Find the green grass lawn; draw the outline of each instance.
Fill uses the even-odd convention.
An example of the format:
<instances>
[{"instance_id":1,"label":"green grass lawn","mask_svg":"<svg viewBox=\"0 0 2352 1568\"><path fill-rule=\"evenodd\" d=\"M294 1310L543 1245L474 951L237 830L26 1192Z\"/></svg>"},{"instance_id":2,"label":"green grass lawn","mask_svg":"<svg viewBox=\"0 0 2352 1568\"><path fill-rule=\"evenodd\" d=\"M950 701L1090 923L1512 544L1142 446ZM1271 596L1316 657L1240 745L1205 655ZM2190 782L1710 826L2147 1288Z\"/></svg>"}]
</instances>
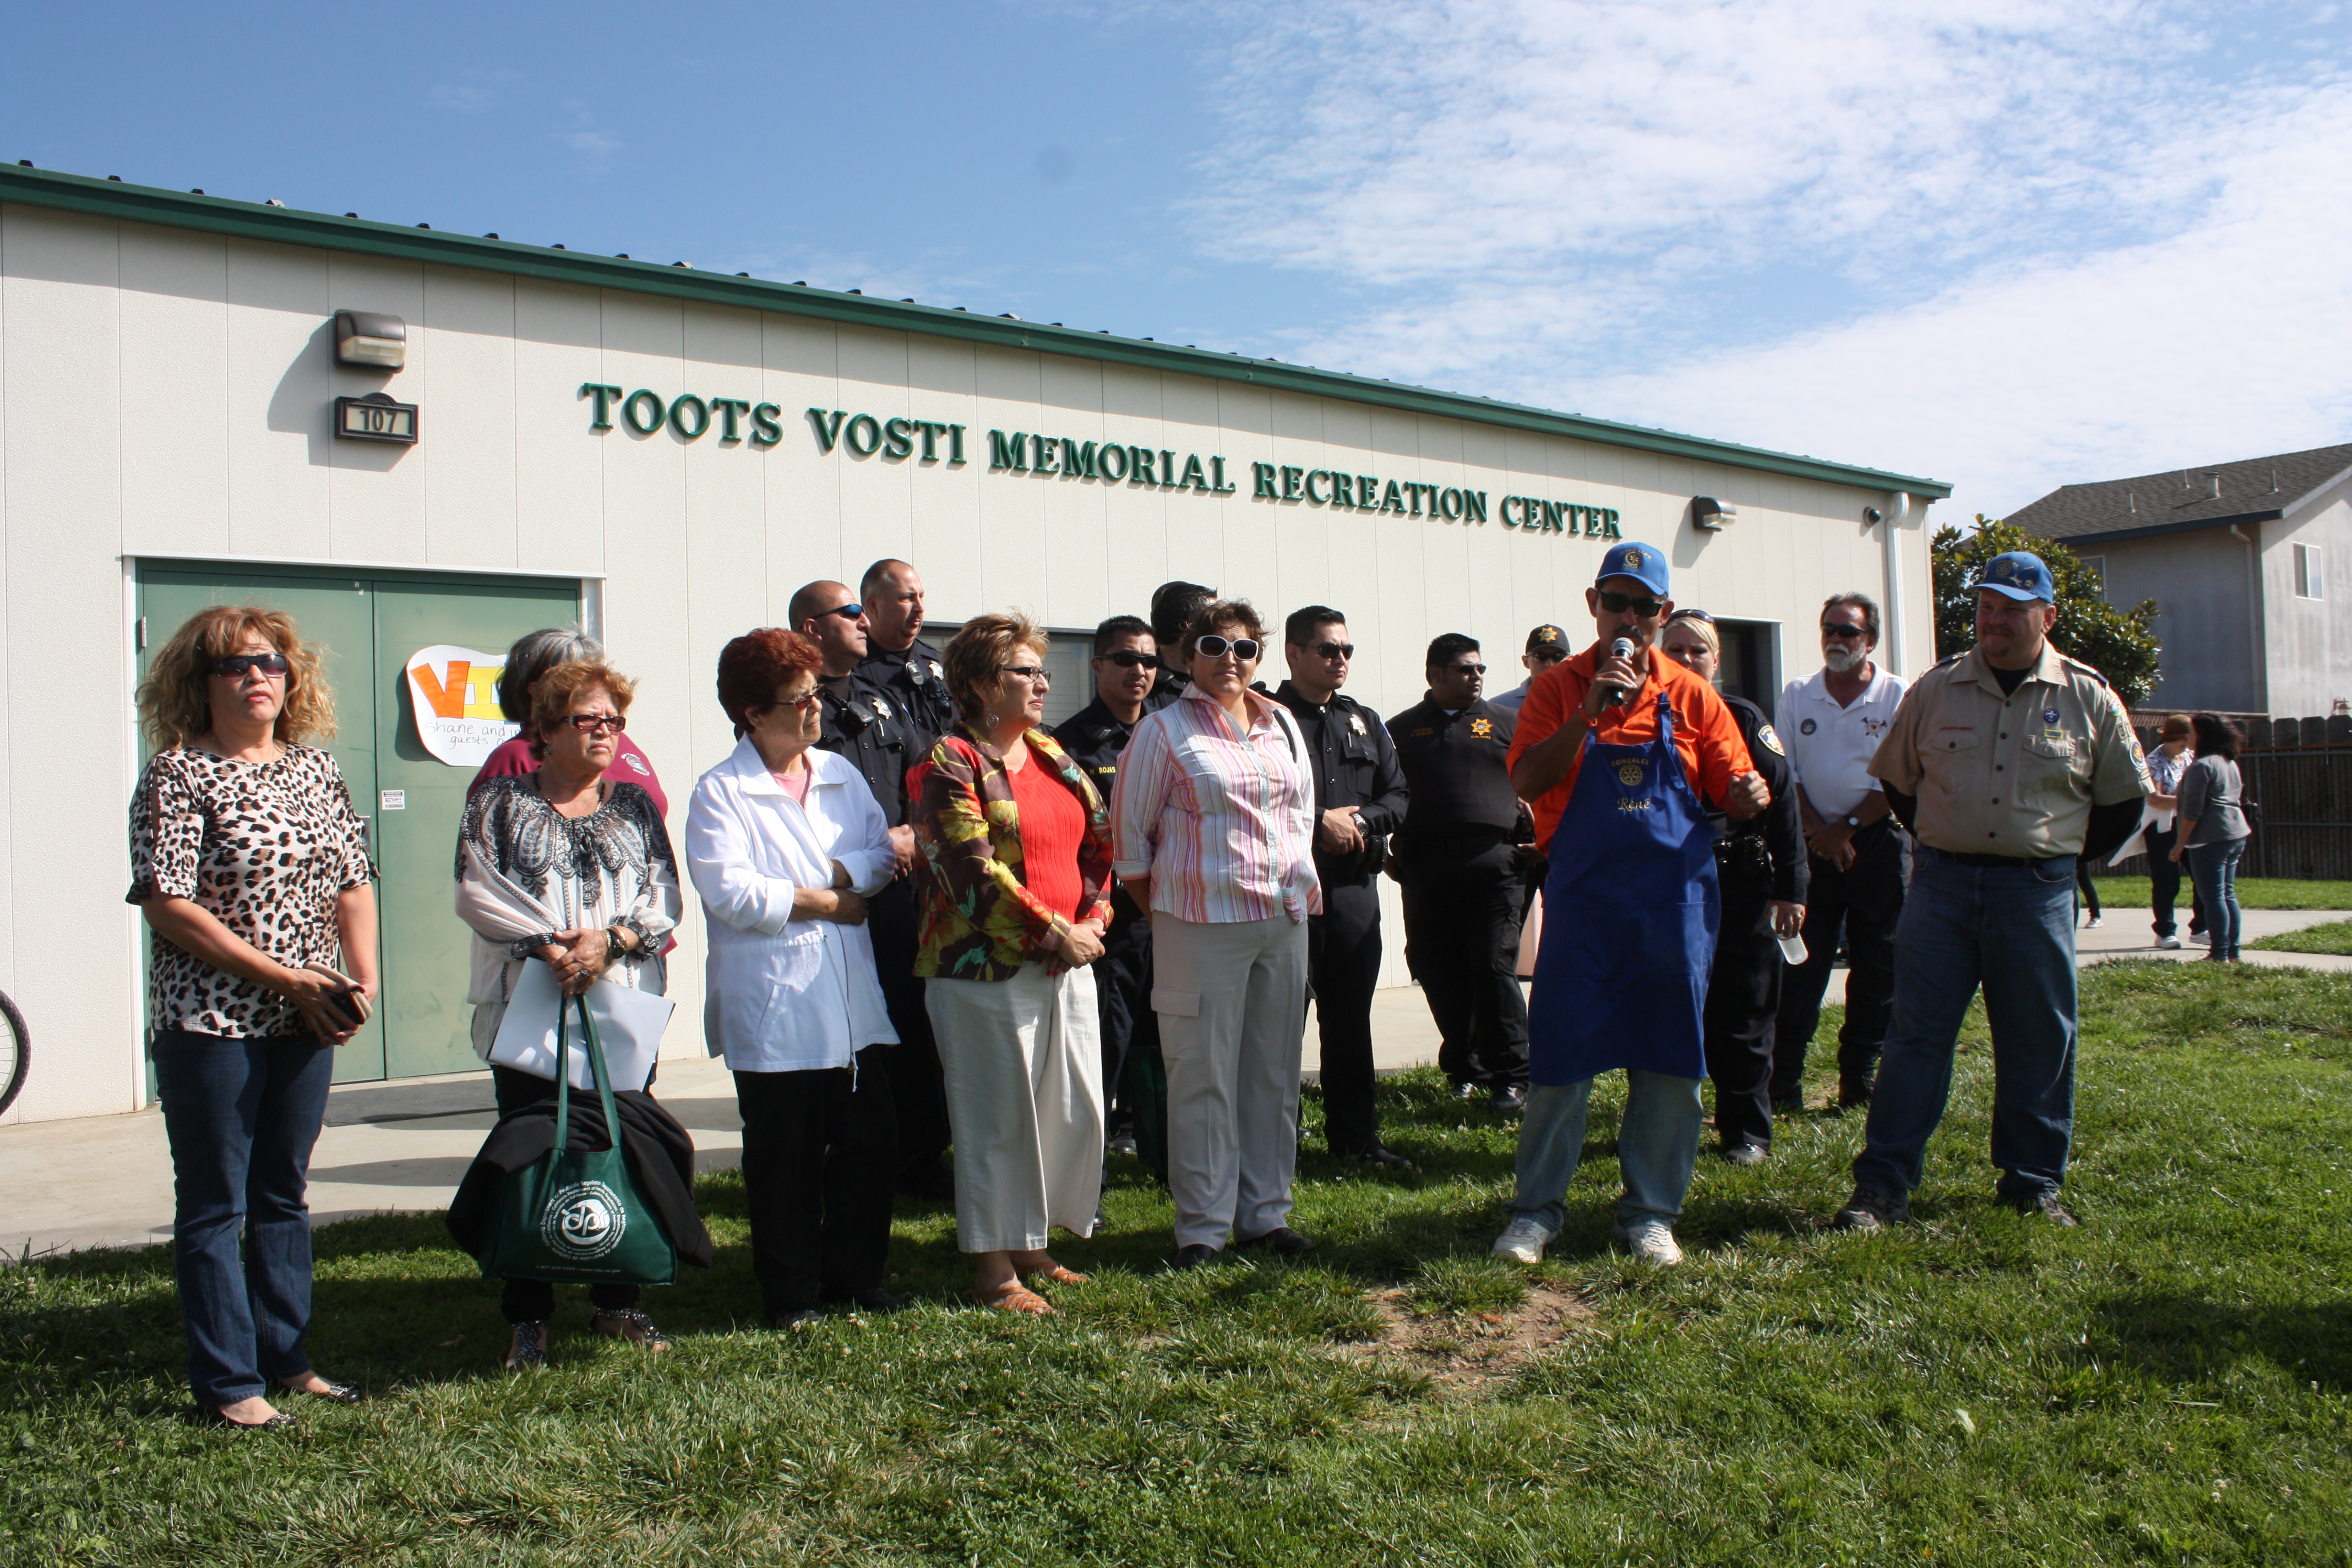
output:
<instances>
[{"instance_id":1,"label":"green grass lawn","mask_svg":"<svg viewBox=\"0 0 2352 1568\"><path fill-rule=\"evenodd\" d=\"M2242 908L2273 910L2352 910L2352 881L2274 879L2240 879L2237 887ZM2145 876L2099 876L2097 882L2103 904L2126 908L2148 908L2151 900L2150 879ZM2184 924L2191 888L2184 871L2178 905Z\"/></svg>"},{"instance_id":2,"label":"green grass lawn","mask_svg":"<svg viewBox=\"0 0 2352 1568\"><path fill-rule=\"evenodd\" d=\"M2352 920L2326 923L2246 943L2251 948L2322 954L2352 955Z\"/></svg>"},{"instance_id":3,"label":"green grass lawn","mask_svg":"<svg viewBox=\"0 0 2352 1568\"><path fill-rule=\"evenodd\" d=\"M1677 1271L1637 1269L1606 1249L1621 1079L1604 1079L1566 1235L1533 1275L1486 1258L1510 1177L1511 1133L1423 1072L1384 1086L1391 1139L1423 1163L1404 1179L1359 1179L1317 1154L1303 1163L1298 1224L1325 1242L1306 1262L1161 1273L1170 1207L1129 1164L1108 1199L1109 1235L1056 1249L1097 1282L1060 1291L1060 1318L1022 1322L960 1305L966 1277L944 1209L903 1211L892 1264L919 1310L783 1336L759 1331L737 1179L704 1181L720 1264L650 1302L677 1346L656 1359L586 1339L578 1292L567 1290L551 1370L506 1378L494 1293L430 1216L353 1221L320 1232L315 1360L376 1392L362 1408L304 1406L299 1435L232 1436L188 1425L169 1257L162 1248L39 1259L0 1273L0 1560L11 1563L2352 1563L2352 975L2187 964L2116 963L2085 973L2073 1232L1995 1208L1986 1155L1990 1055L1977 1015L1912 1226L1875 1238L1826 1233L1861 1127L1818 1114L1784 1125L1769 1163L1738 1172L1705 1154L1681 1232L1692 1259Z\"/></svg>"}]
</instances>

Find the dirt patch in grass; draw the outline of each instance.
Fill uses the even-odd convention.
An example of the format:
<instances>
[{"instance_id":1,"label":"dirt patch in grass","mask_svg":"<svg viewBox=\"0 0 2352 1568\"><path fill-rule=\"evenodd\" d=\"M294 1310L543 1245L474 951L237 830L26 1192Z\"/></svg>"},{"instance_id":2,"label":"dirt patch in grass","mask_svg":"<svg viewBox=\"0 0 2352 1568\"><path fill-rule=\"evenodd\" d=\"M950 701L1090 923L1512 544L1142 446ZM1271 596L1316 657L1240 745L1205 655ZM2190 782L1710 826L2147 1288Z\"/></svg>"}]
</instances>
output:
<instances>
[{"instance_id":1,"label":"dirt patch in grass","mask_svg":"<svg viewBox=\"0 0 2352 1568\"><path fill-rule=\"evenodd\" d=\"M1539 1283L1529 1286L1524 1302L1510 1309L1424 1315L1412 1310L1411 1292L1400 1288L1376 1291L1370 1298L1382 1325L1377 1339L1336 1348L1339 1353L1361 1359L1387 1361L1427 1376L1444 1395L1467 1401L1486 1397L1533 1359L1555 1347L1595 1315L1584 1296Z\"/></svg>"}]
</instances>

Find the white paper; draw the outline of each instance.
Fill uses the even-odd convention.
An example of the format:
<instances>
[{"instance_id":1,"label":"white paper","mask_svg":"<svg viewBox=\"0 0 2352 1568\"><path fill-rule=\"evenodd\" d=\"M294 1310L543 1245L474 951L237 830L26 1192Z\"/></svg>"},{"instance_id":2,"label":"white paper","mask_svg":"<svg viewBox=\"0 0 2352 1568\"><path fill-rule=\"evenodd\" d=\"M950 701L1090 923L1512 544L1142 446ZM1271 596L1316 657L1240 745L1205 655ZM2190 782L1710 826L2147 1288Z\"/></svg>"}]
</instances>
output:
<instances>
[{"instance_id":1,"label":"white paper","mask_svg":"<svg viewBox=\"0 0 2352 1568\"><path fill-rule=\"evenodd\" d=\"M551 967L542 961L526 961L490 1050L490 1061L552 1082L555 1077L559 1003L569 1021L566 1040L569 1079L575 1089L593 1091L593 1076L575 1010L562 994ZM586 994L604 1049L612 1088L617 1091L643 1089L651 1079L663 1034L677 1005L667 998L600 979Z\"/></svg>"},{"instance_id":2,"label":"white paper","mask_svg":"<svg viewBox=\"0 0 2352 1568\"><path fill-rule=\"evenodd\" d=\"M2150 806L2144 805L2141 822L2130 837L2108 858L2107 866L2114 867L2135 856L2147 851L2144 837L2152 829L2160 831L2167 825L2156 819L2162 815Z\"/></svg>"},{"instance_id":3,"label":"white paper","mask_svg":"<svg viewBox=\"0 0 2352 1568\"><path fill-rule=\"evenodd\" d=\"M507 720L497 700L496 683L503 672L506 656L447 645L432 645L412 653L404 667L418 738L428 752L447 765L478 769L496 748L520 731L520 725Z\"/></svg>"}]
</instances>

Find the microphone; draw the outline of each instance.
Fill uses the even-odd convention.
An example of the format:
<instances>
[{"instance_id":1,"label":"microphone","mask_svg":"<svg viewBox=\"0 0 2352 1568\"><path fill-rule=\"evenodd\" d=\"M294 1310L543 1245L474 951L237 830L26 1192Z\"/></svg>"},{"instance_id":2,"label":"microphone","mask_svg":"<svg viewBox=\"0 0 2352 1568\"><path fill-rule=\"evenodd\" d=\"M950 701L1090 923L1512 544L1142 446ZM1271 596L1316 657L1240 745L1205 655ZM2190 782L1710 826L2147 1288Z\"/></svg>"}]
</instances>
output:
<instances>
[{"instance_id":1,"label":"microphone","mask_svg":"<svg viewBox=\"0 0 2352 1568\"><path fill-rule=\"evenodd\" d=\"M1630 639L1621 636L1612 642L1610 651L1612 659L1628 660L1638 651L1634 643ZM1605 706L1621 706L1631 694L1626 689L1619 685L1612 684L1604 689L1609 695Z\"/></svg>"}]
</instances>

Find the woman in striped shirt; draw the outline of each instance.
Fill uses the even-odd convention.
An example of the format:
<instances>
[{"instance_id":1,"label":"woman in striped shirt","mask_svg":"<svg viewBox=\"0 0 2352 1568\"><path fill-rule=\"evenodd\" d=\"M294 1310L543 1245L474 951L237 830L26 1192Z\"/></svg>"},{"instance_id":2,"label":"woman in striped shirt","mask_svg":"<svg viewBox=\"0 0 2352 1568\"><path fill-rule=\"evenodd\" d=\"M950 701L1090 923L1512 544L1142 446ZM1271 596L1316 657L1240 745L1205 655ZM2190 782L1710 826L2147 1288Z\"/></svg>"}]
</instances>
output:
<instances>
[{"instance_id":1,"label":"woman in striped shirt","mask_svg":"<svg viewBox=\"0 0 2352 1568\"><path fill-rule=\"evenodd\" d=\"M1265 646L1259 616L1244 600L1211 602L1192 622L1175 652L1192 679L1179 700L1140 721L1121 760L1111 803L1117 873L1151 920L1156 971L1152 996L1167 1068L1170 1184L1178 1212L1176 1268L1213 1260L1228 1240L1296 1256L1314 1244L1289 1227L1305 1005L1308 916L1321 908L1311 845L1316 817L1303 739L1286 709L1249 687Z\"/></svg>"}]
</instances>

